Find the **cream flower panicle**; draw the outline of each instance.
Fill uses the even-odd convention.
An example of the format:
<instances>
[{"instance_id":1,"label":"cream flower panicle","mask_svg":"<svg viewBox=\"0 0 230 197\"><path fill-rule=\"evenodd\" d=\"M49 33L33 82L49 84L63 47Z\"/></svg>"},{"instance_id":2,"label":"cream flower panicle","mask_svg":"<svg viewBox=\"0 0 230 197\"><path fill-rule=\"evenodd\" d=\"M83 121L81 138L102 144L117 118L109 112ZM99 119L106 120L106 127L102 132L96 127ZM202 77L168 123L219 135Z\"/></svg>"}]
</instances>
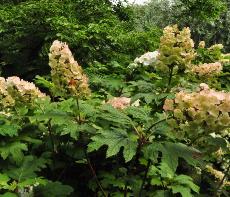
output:
<instances>
[{"instance_id":1,"label":"cream flower panicle","mask_svg":"<svg viewBox=\"0 0 230 197\"><path fill-rule=\"evenodd\" d=\"M12 76L14 77L8 77L6 80L6 84L8 89L11 88L17 89L15 90L21 94L19 95L24 97L29 95L35 97L40 98L45 97L45 94L42 93L35 85L36 84L26 81L25 82L22 78L21 80L19 77Z\"/></svg>"},{"instance_id":2,"label":"cream flower panicle","mask_svg":"<svg viewBox=\"0 0 230 197\"><path fill-rule=\"evenodd\" d=\"M73 56L67 44L59 41L55 40L50 48L49 59L49 64L51 68L51 74L52 80L55 85L56 89L55 91L56 91L63 96L87 96L90 94L90 90L88 86L88 80L87 76L83 73L82 67L78 65L77 61L75 61Z\"/></svg>"},{"instance_id":3,"label":"cream flower panicle","mask_svg":"<svg viewBox=\"0 0 230 197\"><path fill-rule=\"evenodd\" d=\"M158 59L158 63L156 67L157 69L163 72L168 72L170 68L176 66L181 70L185 69L191 65L191 61L195 58L194 42L191 38L190 28L183 28L180 32L177 25L173 25L175 26L169 26L163 29L163 35L160 39L159 55Z\"/></svg>"},{"instance_id":4,"label":"cream flower panicle","mask_svg":"<svg viewBox=\"0 0 230 197\"><path fill-rule=\"evenodd\" d=\"M225 47L221 44L215 44L208 48L210 50L216 50L216 49L220 50L224 48Z\"/></svg>"},{"instance_id":5,"label":"cream flower panicle","mask_svg":"<svg viewBox=\"0 0 230 197\"><path fill-rule=\"evenodd\" d=\"M219 181L223 181L222 187L226 186L230 186L230 181L229 181L225 179L223 178L225 178L225 174L222 172L213 168L213 167L209 165L205 165L207 166L205 167L207 172L214 176L216 180L217 179Z\"/></svg>"},{"instance_id":6,"label":"cream flower panicle","mask_svg":"<svg viewBox=\"0 0 230 197\"><path fill-rule=\"evenodd\" d=\"M199 48L205 48L205 41L200 41L198 45Z\"/></svg>"},{"instance_id":7,"label":"cream flower panicle","mask_svg":"<svg viewBox=\"0 0 230 197\"><path fill-rule=\"evenodd\" d=\"M0 94L3 95L1 94L6 94L7 93L6 82L5 78L1 77L0 78Z\"/></svg>"},{"instance_id":8,"label":"cream flower panicle","mask_svg":"<svg viewBox=\"0 0 230 197\"><path fill-rule=\"evenodd\" d=\"M12 107L18 104L29 105L36 99L39 98L43 98L48 97L38 89L33 83L26 81L23 80L18 77L14 76L10 77L6 79L1 77L0 80L0 95L1 99L0 104L2 109Z\"/></svg>"},{"instance_id":9,"label":"cream flower panicle","mask_svg":"<svg viewBox=\"0 0 230 197\"><path fill-rule=\"evenodd\" d=\"M217 132L230 127L230 93L219 91L214 90L209 88L207 84L202 83L198 91L196 92L188 93L184 91L177 92L175 99L166 99L163 109L167 112L171 112L174 114L174 118L178 124L178 126L181 124L185 124L189 127L190 126L194 129L196 124L198 128L204 126L205 131L213 132L213 131Z\"/></svg>"},{"instance_id":10,"label":"cream flower panicle","mask_svg":"<svg viewBox=\"0 0 230 197\"><path fill-rule=\"evenodd\" d=\"M220 74L223 68L220 62L216 62L214 63L206 63L198 65L194 65L191 69L191 72L195 74L196 74L201 77L205 76L206 77L210 77Z\"/></svg>"}]
</instances>

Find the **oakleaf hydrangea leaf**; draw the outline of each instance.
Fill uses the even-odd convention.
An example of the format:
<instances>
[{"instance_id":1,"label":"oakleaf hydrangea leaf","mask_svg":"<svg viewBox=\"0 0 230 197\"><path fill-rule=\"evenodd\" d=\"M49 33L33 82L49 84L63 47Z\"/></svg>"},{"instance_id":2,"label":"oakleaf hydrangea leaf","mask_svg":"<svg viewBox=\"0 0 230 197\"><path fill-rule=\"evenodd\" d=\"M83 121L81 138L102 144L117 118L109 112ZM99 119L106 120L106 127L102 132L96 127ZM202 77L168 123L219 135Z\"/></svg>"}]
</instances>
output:
<instances>
[{"instance_id":1,"label":"oakleaf hydrangea leaf","mask_svg":"<svg viewBox=\"0 0 230 197\"><path fill-rule=\"evenodd\" d=\"M26 151L27 149L27 148L26 144L18 142L12 142L14 143L9 143L5 146L0 147L0 154L3 159L5 159L9 157L11 154L13 158L16 162L20 162L23 158L23 152L21 151Z\"/></svg>"},{"instance_id":2,"label":"oakleaf hydrangea leaf","mask_svg":"<svg viewBox=\"0 0 230 197\"><path fill-rule=\"evenodd\" d=\"M180 193L182 197L193 197L193 194L192 196L190 188L184 187L180 185L176 185L171 187L173 192L173 194Z\"/></svg>"},{"instance_id":3,"label":"oakleaf hydrangea leaf","mask_svg":"<svg viewBox=\"0 0 230 197\"><path fill-rule=\"evenodd\" d=\"M17 134L17 132L20 127L18 125L10 124L12 125L3 124L5 125L0 125L0 135L5 136L11 136L9 137L16 136Z\"/></svg>"},{"instance_id":4,"label":"oakleaf hydrangea leaf","mask_svg":"<svg viewBox=\"0 0 230 197\"><path fill-rule=\"evenodd\" d=\"M99 134L91 138L93 142L91 142L88 146L88 151L90 152L96 150L98 150L101 146L105 145L109 146L106 153L106 157L110 157L116 155L120 150L122 146L123 148L123 155L125 159L126 163L132 159L136 152L137 145L137 141L138 137L136 135L132 134L128 134L126 131L117 129L114 129L110 130L104 130Z\"/></svg>"},{"instance_id":5,"label":"oakleaf hydrangea leaf","mask_svg":"<svg viewBox=\"0 0 230 197\"><path fill-rule=\"evenodd\" d=\"M181 185L185 185L193 190L194 192L199 193L199 187L193 183L193 179L190 177L186 175L178 175L180 176L176 176L174 179L174 181L175 181L181 184Z\"/></svg>"}]
</instances>

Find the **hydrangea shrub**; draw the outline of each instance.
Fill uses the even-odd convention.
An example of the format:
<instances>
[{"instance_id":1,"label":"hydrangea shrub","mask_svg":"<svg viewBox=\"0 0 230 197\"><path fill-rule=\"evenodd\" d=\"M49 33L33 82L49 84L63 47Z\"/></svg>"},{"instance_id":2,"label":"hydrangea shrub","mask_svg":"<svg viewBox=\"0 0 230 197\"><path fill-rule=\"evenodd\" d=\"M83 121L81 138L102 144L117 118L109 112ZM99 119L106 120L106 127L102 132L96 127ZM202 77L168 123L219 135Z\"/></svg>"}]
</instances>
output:
<instances>
[{"instance_id":1,"label":"hydrangea shrub","mask_svg":"<svg viewBox=\"0 0 230 197\"><path fill-rule=\"evenodd\" d=\"M49 63L51 70L51 82L41 77L38 85L47 85L47 95L41 92L33 83L25 81L17 77L0 78L0 176L0 195L7 196L105 196L178 196L187 197L199 195L218 196L228 194L229 190L230 116L230 93L206 84L215 78L217 84L221 75L225 73L224 64L221 60L225 55L215 55L221 51L221 45L216 45L207 49L203 41L195 49L189 28L180 29L176 25L165 27L159 49L154 52L148 52L133 61L139 69L131 71L118 63L107 65L92 65L84 70L75 60L67 44L57 40L50 46ZM209 51L209 59L204 58L205 54L201 50ZM117 71L111 74L111 67Z\"/></svg>"}]
</instances>

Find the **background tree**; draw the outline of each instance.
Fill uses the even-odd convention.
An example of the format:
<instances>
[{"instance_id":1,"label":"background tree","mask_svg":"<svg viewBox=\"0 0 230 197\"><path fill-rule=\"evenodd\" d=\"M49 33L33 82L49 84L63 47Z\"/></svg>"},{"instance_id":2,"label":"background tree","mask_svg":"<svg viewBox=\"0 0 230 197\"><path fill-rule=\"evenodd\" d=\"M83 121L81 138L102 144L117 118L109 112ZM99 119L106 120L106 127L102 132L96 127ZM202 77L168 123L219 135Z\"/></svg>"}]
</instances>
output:
<instances>
[{"instance_id":1,"label":"background tree","mask_svg":"<svg viewBox=\"0 0 230 197\"><path fill-rule=\"evenodd\" d=\"M191 28L193 38L197 43L202 40L206 41L207 46L217 43L221 43L225 46L225 50L228 51L229 49L229 37L230 5L230 0L156 0L158 1L152 0L148 4L144 5L137 5L133 6L134 11L135 15L135 20L138 28L142 29L146 29L153 26L157 26L161 28L171 24L177 24L182 27L187 26Z\"/></svg>"},{"instance_id":2,"label":"background tree","mask_svg":"<svg viewBox=\"0 0 230 197\"><path fill-rule=\"evenodd\" d=\"M47 0L27 0L23 1L6 1L0 5L0 60L3 76L14 75L18 75L28 79L32 79L37 74L43 75L49 73L48 60L48 50L53 40L57 39L68 42L73 52L77 57L80 64L85 66L97 61L104 63L109 62L113 59L123 64L127 64L137 56L148 50L154 50L157 46L160 34L160 30L156 28L147 32L137 32L134 27L132 20L132 11L129 7L125 7L120 1L112 2L108 0L62 0L64 1L55 0L51 2Z\"/></svg>"}]
</instances>

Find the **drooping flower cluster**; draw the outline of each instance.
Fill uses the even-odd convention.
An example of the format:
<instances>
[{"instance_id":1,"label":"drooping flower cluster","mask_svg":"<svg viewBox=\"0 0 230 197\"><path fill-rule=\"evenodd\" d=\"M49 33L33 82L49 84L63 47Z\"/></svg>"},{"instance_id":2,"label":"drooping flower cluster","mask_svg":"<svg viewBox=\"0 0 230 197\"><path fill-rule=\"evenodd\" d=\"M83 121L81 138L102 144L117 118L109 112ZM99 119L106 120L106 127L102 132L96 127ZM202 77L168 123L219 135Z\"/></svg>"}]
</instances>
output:
<instances>
[{"instance_id":1,"label":"drooping flower cluster","mask_svg":"<svg viewBox=\"0 0 230 197\"><path fill-rule=\"evenodd\" d=\"M205 63L200 65L196 65L192 67L191 72L198 75L200 77L210 77L220 74L220 72L221 72L223 68L220 62L217 62L213 63L208 63L210 64Z\"/></svg>"},{"instance_id":2,"label":"drooping flower cluster","mask_svg":"<svg viewBox=\"0 0 230 197\"><path fill-rule=\"evenodd\" d=\"M49 60L49 64L51 68L51 74L52 80L55 85L56 89L56 93L59 95L66 96L70 96L68 95L80 97L89 95L90 94L90 90L88 86L88 80L87 76L83 73L82 67L78 65L77 61L75 61L73 56L67 44L61 42L57 40L55 41L54 41L50 49Z\"/></svg>"},{"instance_id":3,"label":"drooping flower cluster","mask_svg":"<svg viewBox=\"0 0 230 197\"><path fill-rule=\"evenodd\" d=\"M9 77L6 79L2 77L0 77L0 97L1 99L0 104L2 109L3 109L14 106L20 104L28 104L32 103L35 99L40 98L44 98L47 96L44 94L32 83L19 78L20 77L12 76L14 77Z\"/></svg>"},{"instance_id":4,"label":"drooping flower cluster","mask_svg":"<svg viewBox=\"0 0 230 197\"><path fill-rule=\"evenodd\" d=\"M114 108L119 109L124 109L129 106L131 105L132 106L137 106L135 107L139 106L139 100L138 100L131 104L131 98L123 97L115 97L107 101L107 104L111 104Z\"/></svg>"},{"instance_id":5,"label":"drooping flower cluster","mask_svg":"<svg viewBox=\"0 0 230 197\"><path fill-rule=\"evenodd\" d=\"M138 58L137 57L134 61L134 63L144 64L142 65L146 66L150 65L157 61L157 57L159 56L159 52L157 51L153 51L155 52L148 52L144 54Z\"/></svg>"},{"instance_id":6,"label":"drooping flower cluster","mask_svg":"<svg viewBox=\"0 0 230 197\"><path fill-rule=\"evenodd\" d=\"M158 58L159 62L156 68L162 71L167 72L172 68L176 66L180 70L190 66L191 62L194 58L195 56L194 43L191 37L190 29L188 27L183 29L182 31L179 30L177 25L173 25L175 26L168 26L164 29L163 34L163 35L160 40L160 44L159 51L160 54Z\"/></svg>"},{"instance_id":7,"label":"drooping flower cluster","mask_svg":"<svg viewBox=\"0 0 230 197\"><path fill-rule=\"evenodd\" d=\"M202 128L206 132L217 132L230 127L230 93L220 92L210 89L207 84L201 84L198 92L188 93L184 91L177 93L175 99L166 99L164 106L164 110L169 112L173 112L174 122L173 120L174 126L179 127L184 129L187 128L193 128L194 131L197 127Z\"/></svg>"}]
</instances>

